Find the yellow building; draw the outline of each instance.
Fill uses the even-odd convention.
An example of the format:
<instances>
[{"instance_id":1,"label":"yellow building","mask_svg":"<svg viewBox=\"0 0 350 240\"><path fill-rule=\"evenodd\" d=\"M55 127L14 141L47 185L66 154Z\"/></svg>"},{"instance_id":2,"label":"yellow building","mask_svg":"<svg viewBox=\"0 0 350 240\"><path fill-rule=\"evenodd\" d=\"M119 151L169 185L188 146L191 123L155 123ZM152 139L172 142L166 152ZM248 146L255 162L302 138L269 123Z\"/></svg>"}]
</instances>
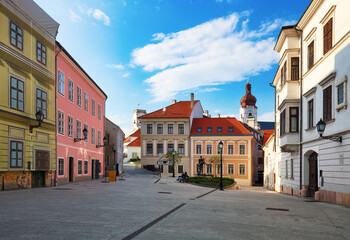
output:
<instances>
[{"instance_id":1,"label":"yellow building","mask_svg":"<svg viewBox=\"0 0 350 240\"><path fill-rule=\"evenodd\" d=\"M59 25L32 0L0 0L0 81L1 85L0 92L0 190L50 186L54 184L56 168L55 102L55 39ZM40 112L44 117L40 127L35 115Z\"/></svg>"}]
</instances>

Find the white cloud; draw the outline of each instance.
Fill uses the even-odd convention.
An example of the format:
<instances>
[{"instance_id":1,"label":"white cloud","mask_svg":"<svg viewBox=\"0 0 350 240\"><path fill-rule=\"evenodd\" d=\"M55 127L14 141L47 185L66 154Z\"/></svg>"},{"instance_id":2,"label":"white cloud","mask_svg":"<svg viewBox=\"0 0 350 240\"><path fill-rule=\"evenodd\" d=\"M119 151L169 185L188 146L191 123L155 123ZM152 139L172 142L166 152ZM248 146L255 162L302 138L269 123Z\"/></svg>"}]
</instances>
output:
<instances>
[{"instance_id":1,"label":"white cloud","mask_svg":"<svg viewBox=\"0 0 350 240\"><path fill-rule=\"evenodd\" d=\"M163 33L157 33L153 35L153 41L159 41L134 50L132 53L132 59L131 64L137 66L141 66L144 71L151 72L156 72L150 77L144 81L151 87L147 90L154 96L153 102L167 101L172 99L180 92L206 87L209 89L219 89L213 86L215 86L235 81L240 81L248 75L255 75L260 72L269 70L273 64L278 63L278 54L273 51L275 40L267 35L277 28L284 22L280 19L270 23L263 23L258 30L248 30L248 24L249 20L246 11L240 15L235 13L230 15L212 20L183 31L165 34Z\"/></svg>"},{"instance_id":2,"label":"white cloud","mask_svg":"<svg viewBox=\"0 0 350 240\"><path fill-rule=\"evenodd\" d=\"M131 73L124 73L122 76L125 78L131 75L129 74Z\"/></svg>"},{"instance_id":3,"label":"white cloud","mask_svg":"<svg viewBox=\"0 0 350 240\"><path fill-rule=\"evenodd\" d=\"M107 64L106 66L109 68L113 68L117 69L122 70L125 68L122 64Z\"/></svg>"},{"instance_id":4,"label":"white cloud","mask_svg":"<svg viewBox=\"0 0 350 240\"><path fill-rule=\"evenodd\" d=\"M275 121L274 116L275 118L275 113L273 112L268 112L264 113L260 116L258 116L258 121L273 121L273 122Z\"/></svg>"},{"instance_id":5,"label":"white cloud","mask_svg":"<svg viewBox=\"0 0 350 240\"><path fill-rule=\"evenodd\" d=\"M99 9L94 9L94 10L90 8L91 9L87 10L87 14L91 16L92 15L96 20L100 20L104 22L105 25L109 26L110 24L110 19L104 12Z\"/></svg>"},{"instance_id":6,"label":"white cloud","mask_svg":"<svg viewBox=\"0 0 350 240\"><path fill-rule=\"evenodd\" d=\"M75 13L73 10L69 9L69 16L72 22L76 23L81 21L82 19L82 17Z\"/></svg>"},{"instance_id":7,"label":"white cloud","mask_svg":"<svg viewBox=\"0 0 350 240\"><path fill-rule=\"evenodd\" d=\"M126 7L127 6L127 2L124 0L122 1L123 7Z\"/></svg>"},{"instance_id":8,"label":"white cloud","mask_svg":"<svg viewBox=\"0 0 350 240\"><path fill-rule=\"evenodd\" d=\"M206 93L207 92L219 91L223 89L215 88L206 88L198 90L198 92Z\"/></svg>"}]
</instances>

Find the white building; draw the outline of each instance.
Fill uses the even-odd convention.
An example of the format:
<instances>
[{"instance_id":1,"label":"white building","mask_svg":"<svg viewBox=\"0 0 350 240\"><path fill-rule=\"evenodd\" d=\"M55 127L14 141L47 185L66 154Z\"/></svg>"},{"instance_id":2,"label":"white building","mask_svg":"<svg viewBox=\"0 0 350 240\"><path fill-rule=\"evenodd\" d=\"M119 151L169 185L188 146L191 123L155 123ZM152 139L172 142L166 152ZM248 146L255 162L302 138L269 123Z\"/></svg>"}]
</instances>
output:
<instances>
[{"instance_id":1,"label":"white building","mask_svg":"<svg viewBox=\"0 0 350 240\"><path fill-rule=\"evenodd\" d=\"M282 153L276 155L274 161L280 164L280 182L280 192L292 194L298 194L303 197L309 196L323 201L341 204L350 205L350 124L348 120L350 116L350 112L347 108L347 95L350 89L347 80L350 73L350 15L348 11L350 7L350 0L313 0L295 26L283 26L274 49L280 54L279 67L273 81L276 91L276 152L279 147ZM325 120L326 126L323 136L342 136L342 142L321 138L316 129L316 124L321 119ZM271 155L271 149L265 144L265 156ZM277 172L275 168L275 176Z\"/></svg>"}]
</instances>

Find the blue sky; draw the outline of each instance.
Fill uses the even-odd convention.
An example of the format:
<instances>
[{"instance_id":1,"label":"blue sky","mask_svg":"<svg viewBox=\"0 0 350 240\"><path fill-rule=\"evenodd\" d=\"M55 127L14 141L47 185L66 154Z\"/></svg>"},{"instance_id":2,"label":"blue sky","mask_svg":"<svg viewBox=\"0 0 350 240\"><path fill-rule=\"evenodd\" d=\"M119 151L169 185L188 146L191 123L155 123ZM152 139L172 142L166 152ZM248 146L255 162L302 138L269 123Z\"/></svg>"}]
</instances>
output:
<instances>
[{"instance_id":1,"label":"blue sky","mask_svg":"<svg viewBox=\"0 0 350 240\"><path fill-rule=\"evenodd\" d=\"M269 86L277 69L278 55L273 48L281 26L293 24L300 18L310 1L306 0L175 0L112 0L106 1L80 0L35 0L42 8L60 24L57 40L61 43L105 92L108 96L106 104L106 116L121 127L127 136L132 126L132 113L134 109L140 108L150 112L171 104L171 99L189 100L191 91L195 93L195 99L200 99L204 109L214 116L219 113L223 116L238 116L241 98L245 93L246 80L249 75L253 93L257 98L258 120L273 120L274 96L274 89Z\"/></svg>"}]
</instances>

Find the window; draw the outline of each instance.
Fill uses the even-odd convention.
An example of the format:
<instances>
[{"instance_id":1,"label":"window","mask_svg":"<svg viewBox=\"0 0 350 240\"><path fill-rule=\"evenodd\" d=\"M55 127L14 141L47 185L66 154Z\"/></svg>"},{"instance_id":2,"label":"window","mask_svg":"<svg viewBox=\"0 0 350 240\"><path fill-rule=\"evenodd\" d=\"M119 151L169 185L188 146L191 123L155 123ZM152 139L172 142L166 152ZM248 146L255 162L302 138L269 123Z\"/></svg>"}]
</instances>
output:
<instances>
[{"instance_id":1,"label":"window","mask_svg":"<svg viewBox=\"0 0 350 240\"><path fill-rule=\"evenodd\" d=\"M207 175L208 174L212 174L212 164L206 164Z\"/></svg>"},{"instance_id":2,"label":"window","mask_svg":"<svg viewBox=\"0 0 350 240\"><path fill-rule=\"evenodd\" d=\"M331 120L332 116L332 86L330 86L323 90L323 120L326 121Z\"/></svg>"},{"instance_id":3,"label":"window","mask_svg":"<svg viewBox=\"0 0 350 240\"><path fill-rule=\"evenodd\" d=\"M84 161L84 174L88 174L88 161Z\"/></svg>"},{"instance_id":4,"label":"window","mask_svg":"<svg viewBox=\"0 0 350 240\"><path fill-rule=\"evenodd\" d=\"M201 145L196 145L196 154L201 154Z\"/></svg>"},{"instance_id":5,"label":"window","mask_svg":"<svg viewBox=\"0 0 350 240\"><path fill-rule=\"evenodd\" d=\"M46 65L46 57L47 59L46 53L47 55L46 51L46 47L43 45L38 41L37 42L37 61L45 65Z\"/></svg>"},{"instance_id":6,"label":"window","mask_svg":"<svg viewBox=\"0 0 350 240\"><path fill-rule=\"evenodd\" d=\"M285 160L285 178L288 178L288 160Z\"/></svg>"},{"instance_id":7,"label":"window","mask_svg":"<svg viewBox=\"0 0 350 240\"><path fill-rule=\"evenodd\" d=\"M234 165L232 164L228 164L228 174L233 175L234 173Z\"/></svg>"},{"instance_id":8,"label":"window","mask_svg":"<svg viewBox=\"0 0 350 240\"><path fill-rule=\"evenodd\" d=\"M291 58L291 80L298 80L299 78L299 57L295 57Z\"/></svg>"},{"instance_id":9,"label":"window","mask_svg":"<svg viewBox=\"0 0 350 240\"><path fill-rule=\"evenodd\" d=\"M217 170L217 174L221 174L221 164L217 164L216 168Z\"/></svg>"},{"instance_id":10,"label":"window","mask_svg":"<svg viewBox=\"0 0 350 240\"><path fill-rule=\"evenodd\" d=\"M44 116L44 118L47 118L47 93L44 91L40 89L36 89L36 111L39 111L40 109Z\"/></svg>"},{"instance_id":11,"label":"window","mask_svg":"<svg viewBox=\"0 0 350 240\"><path fill-rule=\"evenodd\" d=\"M212 132L212 127L207 127L207 132Z\"/></svg>"},{"instance_id":12,"label":"window","mask_svg":"<svg viewBox=\"0 0 350 240\"><path fill-rule=\"evenodd\" d=\"M163 134L163 124L157 124L157 134Z\"/></svg>"},{"instance_id":13,"label":"window","mask_svg":"<svg viewBox=\"0 0 350 240\"><path fill-rule=\"evenodd\" d=\"M59 158L58 161L58 175L62 176L63 174L64 176L64 160L63 158Z\"/></svg>"},{"instance_id":14,"label":"window","mask_svg":"<svg viewBox=\"0 0 350 240\"><path fill-rule=\"evenodd\" d=\"M91 128L91 143L94 144L95 144L95 128Z\"/></svg>"},{"instance_id":15,"label":"window","mask_svg":"<svg viewBox=\"0 0 350 240\"><path fill-rule=\"evenodd\" d=\"M343 83L337 86L337 103L338 105L343 103L344 101L344 84L346 83Z\"/></svg>"},{"instance_id":16,"label":"window","mask_svg":"<svg viewBox=\"0 0 350 240\"><path fill-rule=\"evenodd\" d=\"M24 82L18 79L11 76L10 79L11 83L10 90L10 104L11 108L16 109L22 111L24 111Z\"/></svg>"},{"instance_id":17,"label":"window","mask_svg":"<svg viewBox=\"0 0 350 240\"><path fill-rule=\"evenodd\" d=\"M326 54L332 47L332 23L333 18L332 18L324 25L323 30L323 38L324 54Z\"/></svg>"},{"instance_id":18,"label":"window","mask_svg":"<svg viewBox=\"0 0 350 240\"><path fill-rule=\"evenodd\" d=\"M229 132L233 132L233 126L230 126L228 130Z\"/></svg>"},{"instance_id":19,"label":"window","mask_svg":"<svg viewBox=\"0 0 350 240\"><path fill-rule=\"evenodd\" d=\"M68 135L69 137L73 137L73 117L72 117L68 115L68 122L67 120L68 124Z\"/></svg>"},{"instance_id":20,"label":"window","mask_svg":"<svg viewBox=\"0 0 350 240\"><path fill-rule=\"evenodd\" d=\"M163 153L163 144L161 143L159 144L158 142L157 147L157 154L162 153Z\"/></svg>"},{"instance_id":21,"label":"window","mask_svg":"<svg viewBox=\"0 0 350 240\"><path fill-rule=\"evenodd\" d=\"M343 108L346 108L347 106L347 78L348 78L346 74L341 81L341 82L336 85L337 89L337 109L338 111Z\"/></svg>"},{"instance_id":22,"label":"window","mask_svg":"<svg viewBox=\"0 0 350 240\"><path fill-rule=\"evenodd\" d=\"M239 167L239 174L241 175L245 175L245 165L244 164L240 164Z\"/></svg>"},{"instance_id":23,"label":"window","mask_svg":"<svg viewBox=\"0 0 350 240\"><path fill-rule=\"evenodd\" d=\"M88 131L88 125L86 124L84 124L84 129L87 129ZM88 134L84 140L86 142L88 142Z\"/></svg>"},{"instance_id":24,"label":"window","mask_svg":"<svg viewBox=\"0 0 350 240\"><path fill-rule=\"evenodd\" d=\"M174 169L174 166L172 165L168 165L168 173L173 173Z\"/></svg>"},{"instance_id":25,"label":"window","mask_svg":"<svg viewBox=\"0 0 350 240\"><path fill-rule=\"evenodd\" d=\"M197 132L200 133L202 132L202 127L197 127Z\"/></svg>"},{"instance_id":26,"label":"window","mask_svg":"<svg viewBox=\"0 0 350 240\"><path fill-rule=\"evenodd\" d=\"M87 111L88 111L88 94L86 93L84 93L84 110Z\"/></svg>"},{"instance_id":27,"label":"window","mask_svg":"<svg viewBox=\"0 0 350 240\"><path fill-rule=\"evenodd\" d=\"M178 134L184 134L184 124L178 124Z\"/></svg>"},{"instance_id":28,"label":"window","mask_svg":"<svg viewBox=\"0 0 350 240\"><path fill-rule=\"evenodd\" d=\"M308 46L308 70L309 70L313 67L314 63L314 41L312 41Z\"/></svg>"},{"instance_id":29,"label":"window","mask_svg":"<svg viewBox=\"0 0 350 240\"><path fill-rule=\"evenodd\" d=\"M64 78L64 74L60 71L58 71L58 92L63 95L64 95L64 80L65 82Z\"/></svg>"},{"instance_id":30,"label":"window","mask_svg":"<svg viewBox=\"0 0 350 240\"><path fill-rule=\"evenodd\" d=\"M183 173L183 165L178 165L178 171L179 175L181 173Z\"/></svg>"},{"instance_id":31,"label":"window","mask_svg":"<svg viewBox=\"0 0 350 240\"><path fill-rule=\"evenodd\" d=\"M290 132L298 132L298 121L299 121L298 117L299 113L298 109L300 108L297 107L291 107L289 108L290 114L290 128Z\"/></svg>"},{"instance_id":32,"label":"window","mask_svg":"<svg viewBox=\"0 0 350 240\"><path fill-rule=\"evenodd\" d=\"M81 123L78 119L76 122L76 136L77 138L81 138Z\"/></svg>"},{"instance_id":33,"label":"window","mask_svg":"<svg viewBox=\"0 0 350 240\"><path fill-rule=\"evenodd\" d=\"M64 113L60 111L58 111L58 133L63 134L64 134Z\"/></svg>"},{"instance_id":34,"label":"window","mask_svg":"<svg viewBox=\"0 0 350 240\"><path fill-rule=\"evenodd\" d=\"M286 60L282 68L281 69L281 87L283 87L286 82L287 75L287 71L286 66L287 66L287 62Z\"/></svg>"},{"instance_id":35,"label":"window","mask_svg":"<svg viewBox=\"0 0 350 240\"><path fill-rule=\"evenodd\" d=\"M217 132L222 132L222 127L217 127Z\"/></svg>"},{"instance_id":36,"label":"window","mask_svg":"<svg viewBox=\"0 0 350 240\"><path fill-rule=\"evenodd\" d=\"M152 124L147 124L147 134L152 134Z\"/></svg>"},{"instance_id":37,"label":"window","mask_svg":"<svg viewBox=\"0 0 350 240\"><path fill-rule=\"evenodd\" d=\"M78 174L82 174L82 162L80 159L78 162Z\"/></svg>"},{"instance_id":38,"label":"window","mask_svg":"<svg viewBox=\"0 0 350 240\"><path fill-rule=\"evenodd\" d=\"M294 173L293 164L293 160L292 158L290 162L291 172L291 176L290 176L292 180L294 177Z\"/></svg>"},{"instance_id":39,"label":"window","mask_svg":"<svg viewBox=\"0 0 350 240\"><path fill-rule=\"evenodd\" d=\"M285 114L285 110L283 110L280 115L280 136L281 136L285 134L285 127L286 123L285 122L286 118Z\"/></svg>"},{"instance_id":40,"label":"window","mask_svg":"<svg viewBox=\"0 0 350 240\"><path fill-rule=\"evenodd\" d=\"M98 104L98 119L101 120L101 106L102 105Z\"/></svg>"},{"instance_id":41,"label":"window","mask_svg":"<svg viewBox=\"0 0 350 240\"><path fill-rule=\"evenodd\" d=\"M168 152L173 152L174 150L174 144L170 144L169 142L168 147Z\"/></svg>"},{"instance_id":42,"label":"window","mask_svg":"<svg viewBox=\"0 0 350 240\"><path fill-rule=\"evenodd\" d=\"M23 50L23 30L11 21L10 22L10 39L11 45L12 45L17 48L21 50Z\"/></svg>"},{"instance_id":43,"label":"window","mask_svg":"<svg viewBox=\"0 0 350 240\"><path fill-rule=\"evenodd\" d=\"M168 134L173 134L173 124L168 124Z\"/></svg>"},{"instance_id":44,"label":"window","mask_svg":"<svg viewBox=\"0 0 350 240\"><path fill-rule=\"evenodd\" d=\"M234 153L234 145L228 145L228 154L233 155Z\"/></svg>"},{"instance_id":45,"label":"window","mask_svg":"<svg viewBox=\"0 0 350 240\"><path fill-rule=\"evenodd\" d=\"M82 92L81 88L77 86L77 105L81 107L81 105L82 99L81 101Z\"/></svg>"},{"instance_id":46,"label":"window","mask_svg":"<svg viewBox=\"0 0 350 240\"><path fill-rule=\"evenodd\" d=\"M184 144L179 144L178 147L178 153L180 154L184 154Z\"/></svg>"},{"instance_id":47,"label":"window","mask_svg":"<svg viewBox=\"0 0 350 240\"><path fill-rule=\"evenodd\" d=\"M245 145L239 145L240 155L245 155Z\"/></svg>"},{"instance_id":48,"label":"window","mask_svg":"<svg viewBox=\"0 0 350 240\"><path fill-rule=\"evenodd\" d=\"M98 131L98 145L101 145L101 131Z\"/></svg>"},{"instance_id":49,"label":"window","mask_svg":"<svg viewBox=\"0 0 350 240\"><path fill-rule=\"evenodd\" d=\"M95 101L96 100L92 99L92 115L95 116L95 109L96 111L95 106Z\"/></svg>"},{"instance_id":50,"label":"window","mask_svg":"<svg viewBox=\"0 0 350 240\"><path fill-rule=\"evenodd\" d=\"M313 123L313 118L314 112L313 107L314 109L313 104L313 99L309 101L308 102L308 128L312 128L314 124Z\"/></svg>"},{"instance_id":51,"label":"window","mask_svg":"<svg viewBox=\"0 0 350 240\"><path fill-rule=\"evenodd\" d=\"M23 143L18 141L10 141L10 167L13 168L23 168Z\"/></svg>"},{"instance_id":52,"label":"window","mask_svg":"<svg viewBox=\"0 0 350 240\"><path fill-rule=\"evenodd\" d=\"M212 154L212 146L213 145L209 144L205 147L207 147L207 154Z\"/></svg>"},{"instance_id":53,"label":"window","mask_svg":"<svg viewBox=\"0 0 350 240\"><path fill-rule=\"evenodd\" d=\"M153 144L151 143L147 143L147 154L153 154Z\"/></svg>"}]
</instances>

